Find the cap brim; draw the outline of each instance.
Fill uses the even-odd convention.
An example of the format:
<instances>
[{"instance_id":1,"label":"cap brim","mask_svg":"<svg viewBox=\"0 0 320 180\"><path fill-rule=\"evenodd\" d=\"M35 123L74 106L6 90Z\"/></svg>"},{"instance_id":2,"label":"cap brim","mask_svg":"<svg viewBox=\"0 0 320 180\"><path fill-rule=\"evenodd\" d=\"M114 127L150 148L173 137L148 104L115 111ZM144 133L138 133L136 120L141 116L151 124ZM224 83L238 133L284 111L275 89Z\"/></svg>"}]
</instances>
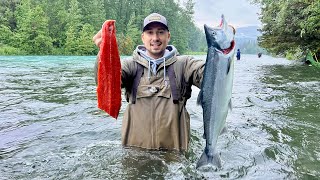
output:
<instances>
[{"instance_id":1,"label":"cap brim","mask_svg":"<svg viewBox=\"0 0 320 180\"><path fill-rule=\"evenodd\" d=\"M150 22L143 27L142 31L145 31L148 27L149 26L152 24L157 23L162 25L165 29L169 31L169 30L168 26L163 23L159 21L154 21Z\"/></svg>"}]
</instances>

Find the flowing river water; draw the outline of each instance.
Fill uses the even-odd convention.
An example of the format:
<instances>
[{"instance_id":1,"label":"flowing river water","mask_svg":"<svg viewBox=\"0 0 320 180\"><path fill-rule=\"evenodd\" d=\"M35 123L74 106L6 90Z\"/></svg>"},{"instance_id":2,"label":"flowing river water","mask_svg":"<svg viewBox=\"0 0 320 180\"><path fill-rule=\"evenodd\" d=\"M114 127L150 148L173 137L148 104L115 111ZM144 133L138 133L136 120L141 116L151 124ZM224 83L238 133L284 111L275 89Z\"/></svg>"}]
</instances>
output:
<instances>
[{"instance_id":1,"label":"flowing river water","mask_svg":"<svg viewBox=\"0 0 320 180\"><path fill-rule=\"evenodd\" d=\"M320 175L320 84L319 80L320 70L310 66L306 66L283 59L266 56L259 58L255 55L243 55L241 60L235 62L234 86L232 99L233 107L227 118L227 132L219 137L217 148L221 156L223 167L219 170L210 169L203 171L196 170L195 166L204 148L205 142L202 138L203 131L202 110L196 103L198 88L193 88L192 96L186 105L191 117L191 139L190 150L184 155L176 152L160 151L148 151L137 149L126 149L121 146L121 122L126 103L123 99L119 120L112 119L108 115L97 108L96 93L93 71L95 57L91 56L84 57L72 56L0 56L0 179L318 179ZM205 55L195 57L205 59Z\"/></svg>"}]
</instances>

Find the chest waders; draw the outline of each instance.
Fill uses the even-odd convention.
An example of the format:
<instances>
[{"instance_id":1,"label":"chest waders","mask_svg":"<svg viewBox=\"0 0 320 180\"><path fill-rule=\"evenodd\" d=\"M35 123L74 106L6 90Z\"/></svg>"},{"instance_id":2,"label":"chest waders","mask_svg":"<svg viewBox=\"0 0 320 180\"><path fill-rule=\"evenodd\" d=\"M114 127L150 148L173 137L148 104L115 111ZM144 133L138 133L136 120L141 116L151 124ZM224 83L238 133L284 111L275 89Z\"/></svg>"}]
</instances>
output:
<instances>
[{"instance_id":1,"label":"chest waders","mask_svg":"<svg viewBox=\"0 0 320 180\"><path fill-rule=\"evenodd\" d=\"M182 97L186 97L186 99L189 99L191 96L191 87L185 80L185 78L182 78L181 83L181 88L182 86L180 93L178 90L176 82L176 78L174 70L173 64L172 64L168 66L166 70L169 78L170 88L171 86L171 92L174 104L178 104L181 99L182 101ZM135 104L136 100L137 90L139 83L144 71L144 67L141 64L137 63L137 71L133 81L131 93L132 93L132 104Z\"/></svg>"}]
</instances>

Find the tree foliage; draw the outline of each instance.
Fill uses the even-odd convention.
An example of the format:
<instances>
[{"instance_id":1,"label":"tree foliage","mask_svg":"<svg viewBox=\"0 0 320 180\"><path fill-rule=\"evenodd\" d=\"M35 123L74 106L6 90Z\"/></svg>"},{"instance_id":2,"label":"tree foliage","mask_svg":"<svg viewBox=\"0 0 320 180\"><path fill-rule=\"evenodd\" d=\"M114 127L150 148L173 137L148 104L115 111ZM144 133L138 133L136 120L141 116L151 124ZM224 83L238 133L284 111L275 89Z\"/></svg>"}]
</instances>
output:
<instances>
[{"instance_id":1,"label":"tree foliage","mask_svg":"<svg viewBox=\"0 0 320 180\"><path fill-rule=\"evenodd\" d=\"M130 55L136 46L141 44L141 32L143 19L149 14L153 12L157 12L167 17L171 35L171 44L177 47L180 53L188 51L199 51L203 50L205 46L204 35L195 25L193 21L194 5L193 0L187 0L184 7L174 0L149 0L147 4L145 0L56 0L52 1L42 0L9 0L7 1L0 1L0 47L7 50L0 51L0 53L4 54L54 54L77 55L95 55L98 51L92 41L93 35L98 31L105 20L112 19L116 19L117 34L117 38L121 54Z\"/></svg>"},{"instance_id":2,"label":"tree foliage","mask_svg":"<svg viewBox=\"0 0 320 180\"><path fill-rule=\"evenodd\" d=\"M262 35L259 39L259 44L270 52L279 55L290 55L300 53L300 56L309 50L315 52L320 50L320 0L281 0L277 1L267 0L253 0L252 2L261 4L261 14L260 19L263 24L262 30Z\"/></svg>"}]
</instances>

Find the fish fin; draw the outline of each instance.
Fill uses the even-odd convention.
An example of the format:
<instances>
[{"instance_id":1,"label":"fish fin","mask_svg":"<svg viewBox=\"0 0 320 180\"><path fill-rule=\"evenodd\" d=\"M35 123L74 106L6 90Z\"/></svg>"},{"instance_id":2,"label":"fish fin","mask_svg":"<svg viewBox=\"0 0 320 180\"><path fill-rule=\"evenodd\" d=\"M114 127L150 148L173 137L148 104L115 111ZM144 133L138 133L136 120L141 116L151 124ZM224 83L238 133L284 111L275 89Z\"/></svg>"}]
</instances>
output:
<instances>
[{"instance_id":1,"label":"fish fin","mask_svg":"<svg viewBox=\"0 0 320 180\"><path fill-rule=\"evenodd\" d=\"M221 168L221 160L218 154L217 153L213 154L213 156L212 157L208 156L207 155L204 151L197 163L196 168L198 169L205 166L213 166L219 168Z\"/></svg>"},{"instance_id":2,"label":"fish fin","mask_svg":"<svg viewBox=\"0 0 320 180\"><path fill-rule=\"evenodd\" d=\"M222 14L221 17L221 21L220 25L221 29L225 32L227 32L228 28L228 24L225 18L224 14Z\"/></svg>"},{"instance_id":3,"label":"fish fin","mask_svg":"<svg viewBox=\"0 0 320 180\"><path fill-rule=\"evenodd\" d=\"M225 125L224 128L221 130L220 135L226 133L227 131L227 127Z\"/></svg>"},{"instance_id":4,"label":"fish fin","mask_svg":"<svg viewBox=\"0 0 320 180\"><path fill-rule=\"evenodd\" d=\"M228 74L230 71L232 59L230 58L228 58L228 65L226 74Z\"/></svg>"},{"instance_id":5,"label":"fish fin","mask_svg":"<svg viewBox=\"0 0 320 180\"><path fill-rule=\"evenodd\" d=\"M197 98L197 105L201 105L202 103L202 90L200 90L200 91Z\"/></svg>"},{"instance_id":6,"label":"fish fin","mask_svg":"<svg viewBox=\"0 0 320 180\"><path fill-rule=\"evenodd\" d=\"M226 29L226 23L225 18L223 13L221 16L220 28L224 30Z\"/></svg>"},{"instance_id":7,"label":"fish fin","mask_svg":"<svg viewBox=\"0 0 320 180\"><path fill-rule=\"evenodd\" d=\"M232 104L232 100L230 99L228 106L230 111L232 111L233 105Z\"/></svg>"}]
</instances>

